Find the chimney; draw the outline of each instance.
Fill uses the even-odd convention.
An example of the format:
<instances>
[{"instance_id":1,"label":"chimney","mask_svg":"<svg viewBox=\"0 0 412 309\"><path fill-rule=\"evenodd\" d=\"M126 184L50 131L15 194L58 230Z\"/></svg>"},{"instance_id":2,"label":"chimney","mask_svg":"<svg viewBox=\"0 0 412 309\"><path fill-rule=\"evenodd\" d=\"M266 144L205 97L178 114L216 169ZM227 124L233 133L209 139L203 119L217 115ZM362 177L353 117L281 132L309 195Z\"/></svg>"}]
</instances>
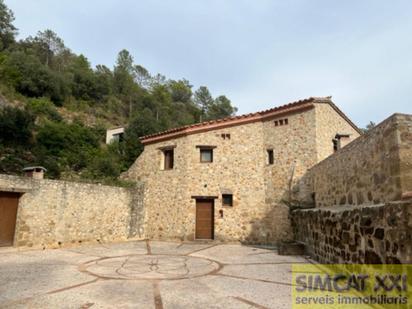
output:
<instances>
[{"instance_id":1,"label":"chimney","mask_svg":"<svg viewBox=\"0 0 412 309\"><path fill-rule=\"evenodd\" d=\"M34 166L30 167L27 167L23 169L23 171L25 174L25 176L30 178L37 179L43 179L44 177L44 173L47 172L47 169L41 166Z\"/></svg>"}]
</instances>

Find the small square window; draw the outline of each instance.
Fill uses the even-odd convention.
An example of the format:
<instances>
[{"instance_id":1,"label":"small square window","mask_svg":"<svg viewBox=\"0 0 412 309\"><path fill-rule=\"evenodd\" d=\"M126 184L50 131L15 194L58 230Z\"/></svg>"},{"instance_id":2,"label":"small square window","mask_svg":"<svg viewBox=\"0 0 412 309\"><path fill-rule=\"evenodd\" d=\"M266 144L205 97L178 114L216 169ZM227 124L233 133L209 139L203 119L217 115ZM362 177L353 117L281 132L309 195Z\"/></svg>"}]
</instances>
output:
<instances>
[{"instance_id":1,"label":"small square window","mask_svg":"<svg viewBox=\"0 0 412 309\"><path fill-rule=\"evenodd\" d=\"M209 163L213 162L213 149L208 149L204 148L202 149L201 147L200 152L200 162L205 163Z\"/></svg>"},{"instance_id":2,"label":"small square window","mask_svg":"<svg viewBox=\"0 0 412 309\"><path fill-rule=\"evenodd\" d=\"M283 121L284 122L282 118L280 121L279 119L279 124L282 125L283 125Z\"/></svg>"},{"instance_id":3,"label":"small square window","mask_svg":"<svg viewBox=\"0 0 412 309\"><path fill-rule=\"evenodd\" d=\"M222 205L225 206L231 206L229 207L233 206L233 195L231 194L222 194Z\"/></svg>"},{"instance_id":4,"label":"small square window","mask_svg":"<svg viewBox=\"0 0 412 309\"><path fill-rule=\"evenodd\" d=\"M278 126L278 121L274 121L275 126Z\"/></svg>"},{"instance_id":5,"label":"small square window","mask_svg":"<svg viewBox=\"0 0 412 309\"><path fill-rule=\"evenodd\" d=\"M173 169L174 163L174 150L172 149L168 149L163 151L164 159L164 170L168 170Z\"/></svg>"},{"instance_id":6,"label":"small square window","mask_svg":"<svg viewBox=\"0 0 412 309\"><path fill-rule=\"evenodd\" d=\"M274 165L274 154L273 149L269 149L267 150L268 158L268 164L272 165L273 163Z\"/></svg>"},{"instance_id":7,"label":"small square window","mask_svg":"<svg viewBox=\"0 0 412 309\"><path fill-rule=\"evenodd\" d=\"M285 125L288 125L288 119L286 119L288 118L284 119L285 123Z\"/></svg>"}]
</instances>

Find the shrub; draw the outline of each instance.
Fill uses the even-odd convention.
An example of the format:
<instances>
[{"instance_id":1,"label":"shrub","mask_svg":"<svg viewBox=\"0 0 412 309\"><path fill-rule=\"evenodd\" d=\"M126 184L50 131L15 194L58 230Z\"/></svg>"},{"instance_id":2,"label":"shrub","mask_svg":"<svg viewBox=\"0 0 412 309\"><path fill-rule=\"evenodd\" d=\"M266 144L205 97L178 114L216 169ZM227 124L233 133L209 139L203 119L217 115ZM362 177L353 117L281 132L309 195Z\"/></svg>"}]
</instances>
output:
<instances>
[{"instance_id":1,"label":"shrub","mask_svg":"<svg viewBox=\"0 0 412 309\"><path fill-rule=\"evenodd\" d=\"M42 152L47 156L54 156L59 158L59 161L62 166L68 165L73 170L78 171L85 167L93 151L99 146L98 137L93 130L77 123L69 124L62 122L48 122L39 128L37 136L37 144L38 152Z\"/></svg>"},{"instance_id":2,"label":"shrub","mask_svg":"<svg viewBox=\"0 0 412 309\"><path fill-rule=\"evenodd\" d=\"M43 116L50 120L58 122L62 120L62 118L54 105L48 98L43 97L41 98L37 98L29 99L29 100L26 106L28 110L32 112L34 115L39 116Z\"/></svg>"},{"instance_id":3,"label":"shrub","mask_svg":"<svg viewBox=\"0 0 412 309\"><path fill-rule=\"evenodd\" d=\"M23 147L27 147L31 145L32 139L32 131L34 124L34 116L29 112L18 108L10 107L6 107L0 110L0 143L6 145L19 145Z\"/></svg>"}]
</instances>

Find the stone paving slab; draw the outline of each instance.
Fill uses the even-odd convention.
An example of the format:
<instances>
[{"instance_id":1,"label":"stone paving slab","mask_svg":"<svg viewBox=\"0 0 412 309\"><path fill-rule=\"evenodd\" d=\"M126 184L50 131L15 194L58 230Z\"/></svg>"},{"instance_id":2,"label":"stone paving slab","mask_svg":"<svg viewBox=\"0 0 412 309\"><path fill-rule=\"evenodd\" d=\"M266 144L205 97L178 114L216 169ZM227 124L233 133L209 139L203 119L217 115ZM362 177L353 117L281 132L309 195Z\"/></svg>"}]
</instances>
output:
<instances>
[{"instance_id":1,"label":"stone paving slab","mask_svg":"<svg viewBox=\"0 0 412 309\"><path fill-rule=\"evenodd\" d=\"M0 308L203 308L290 308L291 300L291 264L309 262L302 257L279 256L274 250L245 246L238 244L199 243L195 242L132 241L122 243L87 245L69 248L50 250L26 250L0 249Z\"/></svg>"}]
</instances>

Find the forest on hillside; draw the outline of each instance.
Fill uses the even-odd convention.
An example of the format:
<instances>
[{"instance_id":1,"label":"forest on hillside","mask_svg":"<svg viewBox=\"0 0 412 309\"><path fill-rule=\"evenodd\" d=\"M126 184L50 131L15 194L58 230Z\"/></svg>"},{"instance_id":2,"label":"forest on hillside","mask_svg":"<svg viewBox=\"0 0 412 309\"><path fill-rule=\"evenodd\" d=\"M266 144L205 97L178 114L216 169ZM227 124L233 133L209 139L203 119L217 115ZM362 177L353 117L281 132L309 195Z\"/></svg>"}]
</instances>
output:
<instances>
[{"instance_id":1,"label":"forest on hillside","mask_svg":"<svg viewBox=\"0 0 412 309\"><path fill-rule=\"evenodd\" d=\"M3 0L0 0L0 173L20 174L23 167L30 165L42 165L48 169L47 178L95 181L105 183L115 183L118 176L131 165L143 149L138 137L170 128L234 115L237 110L226 96L221 95L214 98L206 86L202 86L195 90L187 79L174 80L169 79L160 74L152 74L141 65L135 63L132 55L126 49L119 52L113 68L102 65L92 66L84 55L78 55L65 46L63 39L50 29L39 31L36 35L17 40L18 29L14 26L14 16ZM126 129L123 141L105 145L104 141L106 128L125 124Z\"/></svg>"}]
</instances>

